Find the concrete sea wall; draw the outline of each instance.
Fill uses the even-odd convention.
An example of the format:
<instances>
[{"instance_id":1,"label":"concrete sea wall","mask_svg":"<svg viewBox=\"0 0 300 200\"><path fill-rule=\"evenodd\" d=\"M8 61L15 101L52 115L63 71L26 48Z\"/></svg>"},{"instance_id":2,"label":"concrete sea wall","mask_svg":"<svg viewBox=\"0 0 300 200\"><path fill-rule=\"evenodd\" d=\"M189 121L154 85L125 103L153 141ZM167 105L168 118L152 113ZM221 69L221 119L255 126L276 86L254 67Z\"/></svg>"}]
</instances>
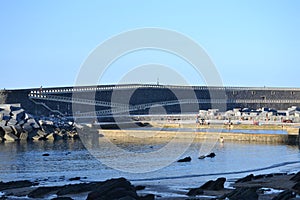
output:
<instances>
[{"instance_id":1,"label":"concrete sea wall","mask_svg":"<svg viewBox=\"0 0 300 200\"><path fill-rule=\"evenodd\" d=\"M67 98L71 99L74 93L78 98L83 99L118 103L128 105L138 105L156 102L171 101L185 99L201 99L203 102L195 103L187 103L180 105L176 104L170 105L164 105L163 108L159 107L155 107L131 111L130 114L146 114L150 113L157 114L173 114L185 112L196 113L201 109L219 108L221 110L226 110L238 107L254 109L265 107L273 108L279 110L288 108L292 106L300 106L300 88L253 88L231 87L211 87L189 86L175 86L153 85L98 85L100 86L78 87L37 88L16 90L0 90L0 103L5 103L9 104L18 103L29 113L35 115L48 115L54 111L62 114L66 116L71 116L73 112L72 107L72 102L64 100L53 100L53 97L62 98ZM92 109L101 110L110 109L110 107L98 105L90 105L77 103L80 112L87 112ZM52 100L46 98L42 99L32 99L28 96L31 94L41 95L46 97L50 95ZM215 101L211 101L213 97Z\"/></svg>"},{"instance_id":2,"label":"concrete sea wall","mask_svg":"<svg viewBox=\"0 0 300 200\"><path fill-rule=\"evenodd\" d=\"M208 132L188 132L180 131L180 137L184 143L184 138L194 138L197 142L197 140L201 141L208 140L220 142L221 137L224 142L229 141L251 142L260 143L284 144L295 145L299 145L299 134L258 134L240 133ZM143 142L146 137L148 141L155 141L159 142L168 141L173 138L178 137L178 132L174 131L159 131L133 130L108 130L98 129L99 133L106 137L111 139L118 138L122 138L122 141L127 142Z\"/></svg>"}]
</instances>

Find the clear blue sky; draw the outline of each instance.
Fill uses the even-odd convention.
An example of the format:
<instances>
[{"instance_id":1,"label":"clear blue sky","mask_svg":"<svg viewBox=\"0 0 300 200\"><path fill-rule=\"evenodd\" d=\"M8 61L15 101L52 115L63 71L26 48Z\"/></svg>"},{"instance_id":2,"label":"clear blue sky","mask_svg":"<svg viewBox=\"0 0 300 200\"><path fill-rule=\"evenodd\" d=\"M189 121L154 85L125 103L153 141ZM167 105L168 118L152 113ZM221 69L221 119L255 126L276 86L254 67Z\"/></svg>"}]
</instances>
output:
<instances>
[{"instance_id":1,"label":"clear blue sky","mask_svg":"<svg viewBox=\"0 0 300 200\"><path fill-rule=\"evenodd\" d=\"M257 0L247 1L176 1L172 0L134 1L130 0L122 1L81 1L37 0L18 1L1 0L0 5L0 67L1 71L0 88L20 88L45 86L68 86L73 85L81 65L95 47L112 36L128 30L146 27L158 27L174 30L189 36L205 49L215 64L225 85L230 86L267 86L300 87L300 1L295 0L279 1L274 0L266 1ZM113 83L121 79L117 76L118 66L107 78L102 80L101 83ZM203 84L191 76L190 84ZM124 59L124 65L133 65L130 60L135 59ZM144 63L150 62L151 55L148 54ZM179 62L173 66L180 73ZM168 55L163 60L170 66ZM167 84L169 80L160 80ZM138 63L143 65L143 59ZM116 77L112 76L115 71Z\"/></svg>"}]
</instances>

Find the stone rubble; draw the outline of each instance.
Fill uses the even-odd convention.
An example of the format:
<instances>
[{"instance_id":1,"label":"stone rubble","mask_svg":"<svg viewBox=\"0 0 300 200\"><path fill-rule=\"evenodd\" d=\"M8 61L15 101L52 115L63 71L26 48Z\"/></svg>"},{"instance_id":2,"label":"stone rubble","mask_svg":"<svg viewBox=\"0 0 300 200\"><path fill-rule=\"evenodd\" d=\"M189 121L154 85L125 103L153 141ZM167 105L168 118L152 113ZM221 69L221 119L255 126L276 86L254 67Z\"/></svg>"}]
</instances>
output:
<instances>
[{"instance_id":1,"label":"stone rubble","mask_svg":"<svg viewBox=\"0 0 300 200\"><path fill-rule=\"evenodd\" d=\"M0 141L12 142L22 140L56 140L72 138L76 139L79 138L74 123L65 119L59 118L45 118L37 120L33 116L29 114L18 104L0 104Z\"/></svg>"}]
</instances>

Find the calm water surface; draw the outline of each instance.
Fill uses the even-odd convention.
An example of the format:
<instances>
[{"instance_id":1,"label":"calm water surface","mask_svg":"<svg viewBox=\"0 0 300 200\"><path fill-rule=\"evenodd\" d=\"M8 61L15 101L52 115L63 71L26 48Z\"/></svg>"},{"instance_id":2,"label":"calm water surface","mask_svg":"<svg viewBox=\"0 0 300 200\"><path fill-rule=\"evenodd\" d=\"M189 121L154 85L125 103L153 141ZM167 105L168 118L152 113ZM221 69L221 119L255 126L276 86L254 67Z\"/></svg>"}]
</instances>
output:
<instances>
[{"instance_id":1,"label":"calm water surface","mask_svg":"<svg viewBox=\"0 0 300 200\"><path fill-rule=\"evenodd\" d=\"M152 172L139 174L135 174L118 171L106 166L92 156L80 141L74 141L70 140L66 141L51 142L47 141L27 142L0 143L0 181L22 180L26 179L33 180L39 180L46 185L55 185L64 184L70 178L78 176L85 177L87 181L96 180L105 180L110 178L122 176L135 182L154 184L160 184L177 187L191 187L198 186L208 180L222 176L231 179L243 176L252 173L256 174L282 172L294 172L300 170L300 156L298 146L263 144L226 142L222 144L217 143L213 150L217 156L211 159L209 158L202 160L197 159L199 155L200 143L194 142L181 157L192 156L192 161L188 163L179 163L175 162L159 170ZM127 151L147 152L150 148L156 150L163 147L165 143L145 144L135 144L125 143L120 146ZM165 157L156 157L157 162L163 161ZM49 153L50 156L42 156L43 153ZM147 159L143 161L147 164ZM98 153L101 158L101 152Z\"/></svg>"}]
</instances>

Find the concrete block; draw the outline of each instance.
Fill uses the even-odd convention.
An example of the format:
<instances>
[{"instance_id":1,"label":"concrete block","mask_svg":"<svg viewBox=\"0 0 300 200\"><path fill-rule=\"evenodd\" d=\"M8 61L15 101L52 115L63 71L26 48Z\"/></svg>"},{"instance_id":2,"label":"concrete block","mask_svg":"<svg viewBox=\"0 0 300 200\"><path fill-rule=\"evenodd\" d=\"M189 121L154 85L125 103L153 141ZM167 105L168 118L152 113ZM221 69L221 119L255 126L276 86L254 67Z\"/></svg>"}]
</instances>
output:
<instances>
[{"instance_id":1,"label":"concrete block","mask_svg":"<svg viewBox=\"0 0 300 200\"><path fill-rule=\"evenodd\" d=\"M48 135L47 135L46 139L49 140L53 141L54 140L55 140L54 134L52 133Z\"/></svg>"},{"instance_id":2,"label":"concrete block","mask_svg":"<svg viewBox=\"0 0 300 200\"><path fill-rule=\"evenodd\" d=\"M16 125L17 124L17 120L12 118L10 118L9 122L8 120L8 125Z\"/></svg>"},{"instance_id":3,"label":"concrete block","mask_svg":"<svg viewBox=\"0 0 300 200\"><path fill-rule=\"evenodd\" d=\"M3 140L5 133L5 132L2 127L1 125L0 127L0 138L2 138Z\"/></svg>"},{"instance_id":4,"label":"concrete block","mask_svg":"<svg viewBox=\"0 0 300 200\"><path fill-rule=\"evenodd\" d=\"M40 140L40 136L39 135L35 135L35 136L31 138L36 141L39 140Z\"/></svg>"},{"instance_id":5,"label":"concrete block","mask_svg":"<svg viewBox=\"0 0 300 200\"><path fill-rule=\"evenodd\" d=\"M23 131L22 127L19 125L15 125L10 127L13 129L14 133L18 138L20 135Z\"/></svg>"},{"instance_id":6,"label":"concrete block","mask_svg":"<svg viewBox=\"0 0 300 200\"><path fill-rule=\"evenodd\" d=\"M29 133L33 131L33 127L31 126L29 125L31 124L27 124L27 123L23 125L23 130Z\"/></svg>"},{"instance_id":7,"label":"concrete block","mask_svg":"<svg viewBox=\"0 0 300 200\"><path fill-rule=\"evenodd\" d=\"M36 136L40 137L37 135L37 131L35 130L31 130L30 132L26 131L24 131L28 133L28 135L27 139L34 139L32 138Z\"/></svg>"},{"instance_id":8,"label":"concrete block","mask_svg":"<svg viewBox=\"0 0 300 200\"><path fill-rule=\"evenodd\" d=\"M28 138L28 132L25 131L21 133L19 137L20 140L27 140Z\"/></svg>"},{"instance_id":9,"label":"concrete block","mask_svg":"<svg viewBox=\"0 0 300 200\"><path fill-rule=\"evenodd\" d=\"M10 114L12 117L12 118L16 119L21 118L23 118L18 120L18 121L24 119L25 115L25 113L24 109L20 108L19 110L11 111Z\"/></svg>"},{"instance_id":10,"label":"concrete block","mask_svg":"<svg viewBox=\"0 0 300 200\"><path fill-rule=\"evenodd\" d=\"M45 133L45 132L41 130L37 130L37 135L38 135L42 137L46 137L47 133Z\"/></svg>"},{"instance_id":11,"label":"concrete block","mask_svg":"<svg viewBox=\"0 0 300 200\"><path fill-rule=\"evenodd\" d=\"M14 133L13 129L9 126L3 126L2 129L4 130L5 134L12 133Z\"/></svg>"},{"instance_id":12,"label":"concrete block","mask_svg":"<svg viewBox=\"0 0 300 200\"><path fill-rule=\"evenodd\" d=\"M35 129L41 128L40 127L36 121L32 118L31 118L29 119L28 119L26 123L29 124L31 125L29 126L31 126Z\"/></svg>"},{"instance_id":13,"label":"concrete block","mask_svg":"<svg viewBox=\"0 0 300 200\"><path fill-rule=\"evenodd\" d=\"M22 109L20 104L8 104L10 105L9 109L6 110L15 111Z\"/></svg>"},{"instance_id":14,"label":"concrete block","mask_svg":"<svg viewBox=\"0 0 300 200\"><path fill-rule=\"evenodd\" d=\"M12 133L6 133L4 136L5 141L14 141L18 140L18 137L16 136Z\"/></svg>"}]
</instances>

